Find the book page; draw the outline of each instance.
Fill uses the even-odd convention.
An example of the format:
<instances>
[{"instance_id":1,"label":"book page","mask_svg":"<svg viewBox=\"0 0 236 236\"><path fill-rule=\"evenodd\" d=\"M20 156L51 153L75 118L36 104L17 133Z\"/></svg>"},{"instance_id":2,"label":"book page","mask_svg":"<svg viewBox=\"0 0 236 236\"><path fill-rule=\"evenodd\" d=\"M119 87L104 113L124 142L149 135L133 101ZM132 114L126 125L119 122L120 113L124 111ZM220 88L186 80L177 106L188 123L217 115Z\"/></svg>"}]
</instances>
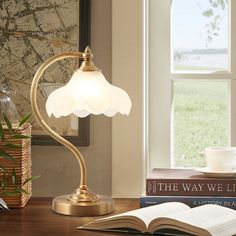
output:
<instances>
[{"instance_id":1,"label":"book page","mask_svg":"<svg viewBox=\"0 0 236 236\"><path fill-rule=\"evenodd\" d=\"M152 220L157 218L160 217L166 216L175 212L180 212L187 211L192 208L182 203L178 202L168 202L170 203L165 203L148 207L143 208L136 210L130 212L124 213L125 215L129 214L130 215L135 216L141 219L146 224L147 228L149 224Z\"/></svg>"},{"instance_id":2,"label":"book page","mask_svg":"<svg viewBox=\"0 0 236 236\"><path fill-rule=\"evenodd\" d=\"M163 216L165 216L169 215L174 212L187 211L191 208L182 203L174 202L170 202L172 203L165 203L135 210L116 215L96 220L92 222L87 224L84 228L92 227L96 227L103 226L107 228L111 228L121 227L123 224L123 227L129 226L137 229L139 228L134 226L136 225L140 225L140 231L146 232L148 225L153 219ZM141 225L142 221L146 226L147 227L142 227Z\"/></svg>"},{"instance_id":3,"label":"book page","mask_svg":"<svg viewBox=\"0 0 236 236\"><path fill-rule=\"evenodd\" d=\"M203 206L191 209L192 213L197 215L198 214L200 218L205 220L206 228L212 235L218 235L222 236L229 235L235 235L236 233L236 211L225 207L223 207L216 205L205 205Z\"/></svg>"},{"instance_id":4,"label":"book page","mask_svg":"<svg viewBox=\"0 0 236 236\"><path fill-rule=\"evenodd\" d=\"M189 225L195 227L204 229L211 233L212 235L217 236L221 236L232 235L236 234L236 211L228 208L216 205L214 205L208 204L210 205L205 205L193 208L183 213L184 212L175 213L171 214L166 218L172 219L178 222L181 227L184 225L180 222L182 222L188 225L186 228L190 228ZM173 222L169 221L170 225ZM158 224L161 222L155 222Z\"/></svg>"}]
</instances>

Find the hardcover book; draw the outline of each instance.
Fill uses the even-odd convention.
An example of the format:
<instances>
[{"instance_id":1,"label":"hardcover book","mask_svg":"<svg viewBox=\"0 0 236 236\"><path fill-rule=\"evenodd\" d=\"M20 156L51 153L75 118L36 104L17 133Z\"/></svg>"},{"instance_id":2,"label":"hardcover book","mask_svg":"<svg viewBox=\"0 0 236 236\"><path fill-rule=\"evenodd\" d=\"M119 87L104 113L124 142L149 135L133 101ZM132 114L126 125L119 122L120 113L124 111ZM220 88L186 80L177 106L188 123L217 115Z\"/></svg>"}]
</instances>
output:
<instances>
[{"instance_id":1,"label":"hardcover book","mask_svg":"<svg viewBox=\"0 0 236 236\"><path fill-rule=\"evenodd\" d=\"M236 210L236 197L225 197L197 196L150 196L142 195L140 198L140 207L145 207L164 203L169 202L181 202L189 206L190 207L195 207L207 204L213 204L222 206L230 208Z\"/></svg>"},{"instance_id":2,"label":"hardcover book","mask_svg":"<svg viewBox=\"0 0 236 236\"><path fill-rule=\"evenodd\" d=\"M216 205L207 205L191 208L182 203L175 202L171 202L139 209L116 215L96 220L78 228L80 229L123 232L150 233L152 234L157 233L171 235L170 233L189 235L214 236L230 236L236 234L236 211L231 209Z\"/></svg>"},{"instance_id":3,"label":"hardcover book","mask_svg":"<svg viewBox=\"0 0 236 236\"><path fill-rule=\"evenodd\" d=\"M149 175L146 180L146 195L149 196L153 195L164 196L218 196L227 196L236 197L236 178L210 178L199 172L192 169L182 169L154 168Z\"/></svg>"}]
</instances>

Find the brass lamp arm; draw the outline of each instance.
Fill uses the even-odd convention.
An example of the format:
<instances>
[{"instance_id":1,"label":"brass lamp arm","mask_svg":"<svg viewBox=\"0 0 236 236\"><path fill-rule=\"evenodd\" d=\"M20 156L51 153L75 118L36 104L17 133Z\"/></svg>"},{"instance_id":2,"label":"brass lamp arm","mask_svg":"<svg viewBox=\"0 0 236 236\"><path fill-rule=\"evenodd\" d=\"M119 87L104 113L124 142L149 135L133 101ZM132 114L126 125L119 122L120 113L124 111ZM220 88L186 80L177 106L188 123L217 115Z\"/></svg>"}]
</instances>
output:
<instances>
[{"instance_id":1,"label":"brass lamp arm","mask_svg":"<svg viewBox=\"0 0 236 236\"><path fill-rule=\"evenodd\" d=\"M51 129L43 119L39 111L37 104L37 91L38 83L47 68L52 64L60 60L68 58L82 58L83 60L79 69L79 70L87 72L100 70L94 66L92 59L93 56L91 50L87 47L83 53L79 52L66 52L52 57L47 60L40 66L35 75L32 81L30 96L32 111L37 121L48 134L57 141L63 145L73 153L77 159L79 163L80 167L80 186L75 190L73 194L60 196L53 199L52 204L52 209L56 212L62 214L69 215L86 216L90 216L103 215L112 212L114 208L114 203L112 198L101 195L97 195L91 192L87 185L87 171L84 159L81 153L75 146Z\"/></svg>"},{"instance_id":2,"label":"brass lamp arm","mask_svg":"<svg viewBox=\"0 0 236 236\"><path fill-rule=\"evenodd\" d=\"M80 188L86 188L87 186L87 172L85 162L83 157L79 150L72 144L65 139L59 135L49 127L43 119L39 111L37 104L37 91L38 83L43 74L48 67L52 64L60 60L68 58L84 58L85 61L85 53L79 52L66 52L52 57L47 60L40 66L35 75L32 82L30 94L30 98L32 106L32 111L34 115L36 120L40 123L43 129L52 137L71 151L76 157L79 163L80 167Z\"/></svg>"}]
</instances>

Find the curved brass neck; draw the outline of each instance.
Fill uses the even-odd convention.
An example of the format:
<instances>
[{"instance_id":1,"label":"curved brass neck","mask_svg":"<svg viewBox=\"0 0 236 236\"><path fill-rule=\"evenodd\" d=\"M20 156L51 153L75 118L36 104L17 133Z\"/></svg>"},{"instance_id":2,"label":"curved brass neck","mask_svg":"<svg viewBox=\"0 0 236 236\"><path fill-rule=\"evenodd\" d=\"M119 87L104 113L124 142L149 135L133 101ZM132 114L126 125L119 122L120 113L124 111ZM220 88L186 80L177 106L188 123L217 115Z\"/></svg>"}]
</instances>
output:
<instances>
[{"instance_id":1,"label":"curved brass neck","mask_svg":"<svg viewBox=\"0 0 236 236\"><path fill-rule=\"evenodd\" d=\"M92 193L89 198L87 195L90 195L86 192L87 186L87 171L84 159L82 155L78 149L72 144L52 130L43 119L39 111L37 104L37 89L38 83L45 71L50 65L62 59L69 58L82 58L87 61L91 63L92 61L92 52L91 54L87 51L83 53L79 52L66 52L52 57L47 60L40 66L35 75L32 82L30 94L31 105L32 107L32 111L37 121L48 134L57 141L63 145L67 148L74 154L78 161L80 166L80 192L83 194L85 191L85 197L78 197L78 199L84 200L86 197L86 200L93 201L96 199Z\"/></svg>"}]
</instances>

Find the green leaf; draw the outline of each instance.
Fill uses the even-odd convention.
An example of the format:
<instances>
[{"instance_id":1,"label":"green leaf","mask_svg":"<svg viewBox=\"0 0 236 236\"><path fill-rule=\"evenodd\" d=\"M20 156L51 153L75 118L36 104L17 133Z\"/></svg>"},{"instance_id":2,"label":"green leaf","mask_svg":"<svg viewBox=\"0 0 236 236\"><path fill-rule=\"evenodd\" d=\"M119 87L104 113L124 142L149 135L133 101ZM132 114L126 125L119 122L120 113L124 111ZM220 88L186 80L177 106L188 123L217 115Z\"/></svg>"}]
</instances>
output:
<instances>
[{"instance_id":1,"label":"green leaf","mask_svg":"<svg viewBox=\"0 0 236 236\"><path fill-rule=\"evenodd\" d=\"M27 194L31 194L29 192L22 188L19 188L19 192L20 190L21 192Z\"/></svg>"},{"instance_id":2,"label":"green leaf","mask_svg":"<svg viewBox=\"0 0 236 236\"><path fill-rule=\"evenodd\" d=\"M14 190L10 191L4 191L0 194L2 195L9 196L14 196L22 194L21 193L21 191L17 190Z\"/></svg>"},{"instance_id":3,"label":"green leaf","mask_svg":"<svg viewBox=\"0 0 236 236\"><path fill-rule=\"evenodd\" d=\"M28 120L32 114L33 113L28 113L30 114L26 114L23 118L21 118L19 125L20 128L24 123L28 121Z\"/></svg>"},{"instance_id":4,"label":"green leaf","mask_svg":"<svg viewBox=\"0 0 236 236\"><path fill-rule=\"evenodd\" d=\"M0 150L0 157L2 157L7 160L15 160L15 158L10 155L6 152L2 150Z\"/></svg>"},{"instance_id":5,"label":"green leaf","mask_svg":"<svg viewBox=\"0 0 236 236\"><path fill-rule=\"evenodd\" d=\"M212 37L210 36L208 36L208 41L211 42L212 41Z\"/></svg>"},{"instance_id":6,"label":"green leaf","mask_svg":"<svg viewBox=\"0 0 236 236\"><path fill-rule=\"evenodd\" d=\"M21 187L16 187L18 188L14 188L13 191L10 192L13 194L22 194L20 193L30 194L30 193Z\"/></svg>"},{"instance_id":7,"label":"green leaf","mask_svg":"<svg viewBox=\"0 0 236 236\"><path fill-rule=\"evenodd\" d=\"M216 3L214 3L211 5L215 8L219 7L218 6L218 4Z\"/></svg>"},{"instance_id":8,"label":"green leaf","mask_svg":"<svg viewBox=\"0 0 236 236\"><path fill-rule=\"evenodd\" d=\"M22 185L23 186L27 183L31 181L33 181L39 178L41 176L39 175L37 176L33 176L25 180Z\"/></svg>"},{"instance_id":9,"label":"green leaf","mask_svg":"<svg viewBox=\"0 0 236 236\"><path fill-rule=\"evenodd\" d=\"M3 117L10 132L12 133L12 124L11 123L5 114L6 113L3 113Z\"/></svg>"},{"instance_id":10,"label":"green leaf","mask_svg":"<svg viewBox=\"0 0 236 236\"><path fill-rule=\"evenodd\" d=\"M4 134L4 130L1 123L0 121L0 137L3 143L5 135Z\"/></svg>"},{"instance_id":11,"label":"green leaf","mask_svg":"<svg viewBox=\"0 0 236 236\"><path fill-rule=\"evenodd\" d=\"M5 172L6 171L4 166L0 165L0 171Z\"/></svg>"},{"instance_id":12,"label":"green leaf","mask_svg":"<svg viewBox=\"0 0 236 236\"><path fill-rule=\"evenodd\" d=\"M218 2L220 5L223 11L224 9L225 11L226 5L228 2L227 0L223 1L225 0L219 0Z\"/></svg>"},{"instance_id":13,"label":"green leaf","mask_svg":"<svg viewBox=\"0 0 236 236\"><path fill-rule=\"evenodd\" d=\"M2 178L2 190L5 190L7 184L6 181L6 174L4 171Z\"/></svg>"},{"instance_id":14,"label":"green leaf","mask_svg":"<svg viewBox=\"0 0 236 236\"><path fill-rule=\"evenodd\" d=\"M204 16L208 17L213 16L213 11L214 10L210 9L205 11L201 14Z\"/></svg>"},{"instance_id":15,"label":"green leaf","mask_svg":"<svg viewBox=\"0 0 236 236\"><path fill-rule=\"evenodd\" d=\"M12 176L12 185L15 186L16 184L16 177L17 179L16 173L14 168L13 167Z\"/></svg>"},{"instance_id":16,"label":"green leaf","mask_svg":"<svg viewBox=\"0 0 236 236\"><path fill-rule=\"evenodd\" d=\"M216 15L214 19L216 21L222 18L221 17L220 15Z\"/></svg>"},{"instance_id":17,"label":"green leaf","mask_svg":"<svg viewBox=\"0 0 236 236\"><path fill-rule=\"evenodd\" d=\"M20 134L16 134L10 137L13 139L27 139L32 138L32 136L24 135Z\"/></svg>"},{"instance_id":18,"label":"green leaf","mask_svg":"<svg viewBox=\"0 0 236 236\"><path fill-rule=\"evenodd\" d=\"M17 148L15 149L20 148L22 147L20 145L7 143L8 144L4 144L5 147L10 148Z\"/></svg>"}]
</instances>

